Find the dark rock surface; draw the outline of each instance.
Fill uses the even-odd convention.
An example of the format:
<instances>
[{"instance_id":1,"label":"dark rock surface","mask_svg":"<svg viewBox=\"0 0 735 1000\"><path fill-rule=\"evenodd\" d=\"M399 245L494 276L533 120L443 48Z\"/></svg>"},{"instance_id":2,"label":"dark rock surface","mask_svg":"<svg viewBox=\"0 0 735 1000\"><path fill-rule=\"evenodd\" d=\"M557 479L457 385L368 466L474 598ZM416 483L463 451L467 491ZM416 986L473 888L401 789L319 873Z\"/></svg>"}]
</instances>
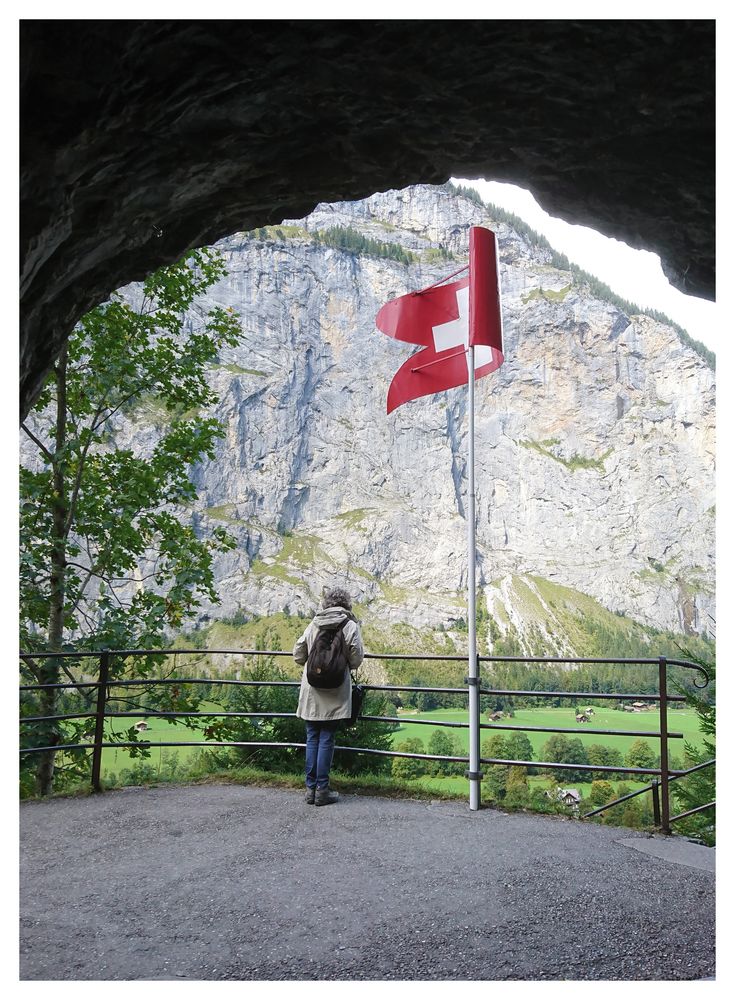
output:
<instances>
[{"instance_id":1,"label":"dark rock surface","mask_svg":"<svg viewBox=\"0 0 735 1000\"><path fill-rule=\"evenodd\" d=\"M324 808L305 805L301 792L229 785L121 789L95 797L21 804L21 980L452 980L691 980L714 976L715 876L710 869L715 852L679 840L568 820L485 809L473 813L461 802L424 802L344 795L338 804ZM636 842L654 847L656 855L632 847Z\"/></svg>"},{"instance_id":2,"label":"dark rock surface","mask_svg":"<svg viewBox=\"0 0 735 1000\"><path fill-rule=\"evenodd\" d=\"M195 247L236 231L304 215L319 202L352 199L418 182L439 183L454 175L510 181L529 187L548 211L660 254L673 284L691 294L714 297L714 20L521 21L21 21L21 407L26 410L68 332L83 313L121 286Z\"/></svg>"}]
</instances>

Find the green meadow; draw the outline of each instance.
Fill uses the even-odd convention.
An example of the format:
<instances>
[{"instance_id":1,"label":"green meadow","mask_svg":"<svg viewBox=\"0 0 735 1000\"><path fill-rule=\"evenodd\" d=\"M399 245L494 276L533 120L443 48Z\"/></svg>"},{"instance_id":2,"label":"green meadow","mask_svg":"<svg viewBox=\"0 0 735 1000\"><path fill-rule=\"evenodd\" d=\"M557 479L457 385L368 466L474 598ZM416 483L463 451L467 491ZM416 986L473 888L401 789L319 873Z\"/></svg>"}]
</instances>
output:
<instances>
[{"instance_id":1,"label":"green meadow","mask_svg":"<svg viewBox=\"0 0 735 1000\"><path fill-rule=\"evenodd\" d=\"M574 709L567 708L529 708L516 710L514 716L492 725L484 715L480 721L489 727L481 729L481 742L496 733L511 735L510 730L498 728L502 725L521 729L525 726L567 728L575 731L563 734L570 738L579 737L585 746L596 743L610 746L619 750L624 757L633 742L640 738L644 738L658 756L661 742L655 737L593 735L588 729L602 729L655 733L659 731L659 710L631 713L596 707L589 723L576 723ZM410 738L420 738L427 748L434 726L411 723L411 719L447 722L467 722L467 711L440 709L431 712L403 714L401 726L393 735L393 747ZM677 757L682 757L685 740L696 746L702 744L696 713L688 708L669 708L668 727L670 733L681 733L684 737L669 739L669 753ZM426 775L414 780L418 786L440 792L468 793L469 781L463 777ZM534 759L541 759L541 749L552 734L524 730L532 745ZM443 732L452 733L463 754L468 753L469 738L468 729L441 726ZM549 787L549 771L528 777L529 789ZM577 789L583 797L589 797L591 782L561 781L560 785ZM631 776L625 778L625 783L631 791L641 787L649 782L638 782ZM486 802L490 797L483 788L482 799ZM618 779L613 779L614 787L621 783Z\"/></svg>"},{"instance_id":2,"label":"green meadow","mask_svg":"<svg viewBox=\"0 0 735 1000\"><path fill-rule=\"evenodd\" d=\"M153 715L138 719L108 719L105 727L107 740L114 733L120 738L134 724L145 721L149 728L138 735L141 743L148 741L152 743L165 742L183 743L205 741L203 730L215 719L207 718L198 721L198 729L193 729L180 724L173 724ZM149 758L132 757L126 748L103 748L101 775L103 779L112 772L119 777L121 771L129 769L142 761L157 770L175 755L182 773L201 748L193 745L169 748L151 748ZM216 711L218 706L203 701L200 706L202 712Z\"/></svg>"},{"instance_id":3,"label":"green meadow","mask_svg":"<svg viewBox=\"0 0 735 1000\"><path fill-rule=\"evenodd\" d=\"M658 733L659 719L658 710L635 713L622 712L603 707L595 708L590 723L576 723L574 709L567 708L519 708L512 718L505 718L499 724L490 724L484 714L482 720L481 741L494 733L509 734L510 730L498 728L503 724L519 729L525 727L558 727L574 730L569 736L578 736L584 745L601 743L615 747L624 756L637 736L603 736L590 733L589 729L630 730L645 733ZM462 753L468 753L468 729L417 724L417 720L467 723L467 711L439 709L422 713L403 712L401 725L393 734L393 747L409 738L420 738L425 748L433 731L437 728L453 735ZM142 741L183 743L205 740L201 730L213 720L201 719L199 731L172 724L150 715L145 720L150 728L139 735ZM672 738L669 742L670 754L682 757L685 740L695 745L702 743L696 715L690 708L669 710L669 732L683 734L683 738ZM150 757L142 761L155 771L165 770L175 756L182 779L200 748L182 746L169 748L151 748ZM120 780L121 772L136 765L141 758L132 759L126 749L107 748L103 751L102 778L114 774ZM469 786L464 777L424 776L415 780L421 787L438 791L465 793ZM524 730L531 741L534 759L541 760L541 749L551 733ZM124 732L136 719L108 720L107 731ZM549 773L529 776L529 787L547 786L549 778ZM660 751L659 741L655 736L645 738L657 755ZM584 796L589 793L589 783L573 782ZM201 711L216 711L216 705L202 702ZM625 780L632 790L642 785L631 778Z\"/></svg>"},{"instance_id":4,"label":"green meadow","mask_svg":"<svg viewBox=\"0 0 735 1000\"><path fill-rule=\"evenodd\" d=\"M596 708L589 723L576 723L574 708L533 708L517 709L514 716L493 724L483 715L482 720L481 741L496 733L509 735L510 731L500 726L511 726L519 730L526 726L570 729L574 731L563 734L569 737L579 737L585 747L596 743L614 746L624 757L635 739L644 738L656 753L660 753L660 742L657 737L621 736L606 736L590 734L589 729L633 731L643 733L659 733L659 710L630 713L602 707ZM427 744L433 730L432 726L412 724L411 718L441 722L468 722L467 712L462 710L440 709L430 712L410 714L403 712L401 727L394 735L394 744L409 738L420 738ZM692 709L668 709L668 732L683 734L683 739L674 738L669 740L669 753L679 757L683 754L685 740L697 746L701 741L697 717ZM541 749L552 733L524 730L532 745L535 759L541 759ZM468 729L443 728L453 734L464 751L468 750Z\"/></svg>"}]
</instances>

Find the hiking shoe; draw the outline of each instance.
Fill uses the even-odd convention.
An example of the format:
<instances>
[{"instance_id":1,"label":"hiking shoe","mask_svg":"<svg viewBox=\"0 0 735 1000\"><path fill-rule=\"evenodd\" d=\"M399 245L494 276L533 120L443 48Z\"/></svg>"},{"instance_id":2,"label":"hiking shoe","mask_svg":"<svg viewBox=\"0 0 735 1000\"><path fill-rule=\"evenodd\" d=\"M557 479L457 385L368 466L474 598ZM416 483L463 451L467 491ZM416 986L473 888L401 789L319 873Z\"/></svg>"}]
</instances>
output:
<instances>
[{"instance_id":1,"label":"hiking shoe","mask_svg":"<svg viewBox=\"0 0 735 1000\"><path fill-rule=\"evenodd\" d=\"M325 805L334 803L338 800L339 796L337 792L331 790L328 788L321 789L317 788L314 801L317 806Z\"/></svg>"},{"instance_id":2,"label":"hiking shoe","mask_svg":"<svg viewBox=\"0 0 735 1000\"><path fill-rule=\"evenodd\" d=\"M306 788L305 799L306 804L315 804L315 788Z\"/></svg>"}]
</instances>

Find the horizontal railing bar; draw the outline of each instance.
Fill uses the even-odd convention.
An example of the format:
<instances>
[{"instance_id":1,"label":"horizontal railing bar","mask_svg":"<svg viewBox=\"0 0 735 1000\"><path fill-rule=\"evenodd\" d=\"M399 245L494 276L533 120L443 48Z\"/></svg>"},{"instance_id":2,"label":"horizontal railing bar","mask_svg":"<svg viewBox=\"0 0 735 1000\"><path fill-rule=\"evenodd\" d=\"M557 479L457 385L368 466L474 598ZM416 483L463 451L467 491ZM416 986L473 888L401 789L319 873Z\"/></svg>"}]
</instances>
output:
<instances>
[{"instance_id":1,"label":"horizontal railing bar","mask_svg":"<svg viewBox=\"0 0 735 1000\"><path fill-rule=\"evenodd\" d=\"M19 653L19 658L24 660L35 659L64 658L99 658L103 652L120 657L150 655L181 655L186 654L204 656L212 654L250 655L273 656L293 656L292 652L281 650L216 649L110 649L95 651L57 652Z\"/></svg>"},{"instance_id":2,"label":"horizontal railing bar","mask_svg":"<svg viewBox=\"0 0 735 1000\"><path fill-rule=\"evenodd\" d=\"M173 748L189 746L204 747L235 747L244 746L258 748L305 748L305 743L253 741L164 741L159 742L141 741L122 741L118 742L102 742L101 747L118 749L133 748L142 749ZM480 757L480 763L503 766L517 766L534 767L540 770L575 770L635 774L659 774L658 769L594 765L555 762L515 760ZM335 746L335 750L370 753L396 757L467 762L470 758L463 756L444 756L343 746ZM58 751L82 749L87 750L93 749L92 744L85 743L28 748L21 748L18 753L27 754L53 750ZM669 771L672 776L681 776L684 772L676 771Z\"/></svg>"},{"instance_id":3,"label":"horizontal railing bar","mask_svg":"<svg viewBox=\"0 0 735 1000\"><path fill-rule=\"evenodd\" d=\"M109 680L105 686L141 686L187 684L200 684L249 686L300 687L300 681L234 680L215 678L169 678L159 679L142 678L135 680ZM440 693L455 693L466 697L468 688L432 687L419 686L407 687L388 685L364 685L365 690L406 691L413 692ZM50 688L63 689L85 687L98 687L100 682L88 682L70 683L21 685L18 690L40 690Z\"/></svg>"},{"instance_id":4,"label":"horizontal railing bar","mask_svg":"<svg viewBox=\"0 0 735 1000\"><path fill-rule=\"evenodd\" d=\"M304 748L306 743L269 743L258 741L233 742L219 741L189 741L151 742L142 740L138 741L103 742L99 744L102 748L123 749L131 748L146 749L188 747L225 747L229 746L278 747L285 747ZM79 749L94 750L94 744L90 743L58 745L30 748L21 748L18 753L25 754L52 750L56 751L75 750Z\"/></svg>"},{"instance_id":5,"label":"horizontal railing bar","mask_svg":"<svg viewBox=\"0 0 735 1000\"><path fill-rule=\"evenodd\" d=\"M251 741L186 741L174 742L123 741L119 742L104 742L100 745L104 748L123 749L129 748L152 749L190 747L209 747L304 748L306 743ZM653 769L565 764L553 762L517 761L489 758L480 758L480 763L508 766L529 766L544 770L564 769L615 772L631 774L659 774ZM334 749L349 752L357 752L394 757L461 762L468 762L469 757L434 755L382 750L337 745ZM93 744L81 744L59 745L20 749L19 754L29 754L47 751L92 750Z\"/></svg>"},{"instance_id":6,"label":"horizontal railing bar","mask_svg":"<svg viewBox=\"0 0 735 1000\"><path fill-rule=\"evenodd\" d=\"M107 680L105 687L118 686L126 687L187 684L185 683L240 686L251 686L296 687L300 686L300 681L237 680L214 678L166 678L160 679L141 678L133 680ZM99 681L92 682L64 683L27 685L19 686L19 690L39 690L49 688L63 689L85 687L99 687ZM460 693L466 693L466 689L459 689Z\"/></svg>"},{"instance_id":7,"label":"horizontal railing bar","mask_svg":"<svg viewBox=\"0 0 735 1000\"><path fill-rule=\"evenodd\" d=\"M377 755L406 758L455 762L460 763L469 763L469 756L451 756L424 754L407 752L381 750L369 748L342 746L335 746L335 750L349 751Z\"/></svg>"},{"instance_id":8,"label":"horizontal railing bar","mask_svg":"<svg viewBox=\"0 0 735 1000\"><path fill-rule=\"evenodd\" d=\"M468 691L467 687L456 688L454 687L433 687L413 686L385 685L367 684L361 684L364 690L389 691L398 691L424 693L442 693L462 695L466 697Z\"/></svg>"},{"instance_id":9,"label":"horizontal railing bar","mask_svg":"<svg viewBox=\"0 0 735 1000\"><path fill-rule=\"evenodd\" d=\"M489 730L496 730L528 732L572 733L580 735L611 735L618 736L660 737L662 733L653 731L625 731L584 728L561 728L526 726L514 726L491 723L481 723L479 728ZM670 732L666 734L670 738L684 738L684 733Z\"/></svg>"},{"instance_id":10,"label":"horizontal railing bar","mask_svg":"<svg viewBox=\"0 0 735 1000\"><path fill-rule=\"evenodd\" d=\"M584 814L582 818L588 818L604 811L613 806L639 795L649 792L654 787L654 783L650 783L642 788L629 793L602 806L590 812Z\"/></svg>"},{"instance_id":11,"label":"horizontal railing bar","mask_svg":"<svg viewBox=\"0 0 735 1000\"><path fill-rule=\"evenodd\" d=\"M586 692L532 691L502 690L480 688L480 695L530 696L539 697L557 697L583 700L588 699L607 699L630 700L646 699L650 701L660 701L659 695L640 693L627 693L623 694L613 693ZM380 685L362 684L361 686L366 690L402 691L415 692L467 694L467 688L436 688L417 686ZM687 697L683 696L667 695L667 701L685 702Z\"/></svg>"},{"instance_id":12,"label":"horizontal railing bar","mask_svg":"<svg viewBox=\"0 0 735 1000\"><path fill-rule=\"evenodd\" d=\"M481 656L477 657L480 662L494 662L565 663L612 664L629 665L658 665L660 658L637 658L579 657L525 656ZM702 671L700 666L689 661L676 660L665 657L667 664L689 666Z\"/></svg>"},{"instance_id":13,"label":"horizontal railing bar","mask_svg":"<svg viewBox=\"0 0 735 1000\"><path fill-rule=\"evenodd\" d=\"M292 742L239 741L219 741L155 742L141 741L137 742L102 742L101 747L119 749L130 748L145 749L189 747L242 747L265 748L287 748L304 749L307 744ZM335 750L373 754L395 757L468 763L469 758L465 756L450 756L423 754L336 745ZM27 754L52 750L59 751L80 749L93 750L93 744L72 744L20 749L18 753Z\"/></svg>"},{"instance_id":14,"label":"horizontal railing bar","mask_svg":"<svg viewBox=\"0 0 735 1000\"><path fill-rule=\"evenodd\" d=\"M160 718L193 717L209 718L230 717L296 718L296 713L252 712L224 711L220 712L174 711L159 711L150 708L148 711L122 712L106 711L105 718ZM620 731L616 730L563 728L528 726L514 726L492 723L481 723L479 728L485 730L501 730L511 732L532 732L569 733L589 735L636 736L641 737L660 738L660 732L644 731ZM409 716L394 717L376 716L359 716L366 721L389 722L411 725L429 725L437 727L458 728L469 728L469 723L416 718ZM28 716L20 718L20 724L50 721L61 721L95 717L95 712L45 716ZM675 732L668 732L668 739L684 739L684 734Z\"/></svg>"},{"instance_id":15,"label":"horizontal railing bar","mask_svg":"<svg viewBox=\"0 0 735 1000\"><path fill-rule=\"evenodd\" d=\"M293 657L292 651L282 650L235 649L190 649L119 649L104 650L112 656L124 657L150 655L182 655L203 656L215 654ZM467 654L428 654L373 653L365 652L365 659L389 659L451 661L467 662ZM58 658L86 658L99 657L102 651L91 652L80 651L78 652L42 652L30 654L20 653L18 657L24 660Z\"/></svg>"},{"instance_id":16,"label":"horizontal railing bar","mask_svg":"<svg viewBox=\"0 0 735 1000\"><path fill-rule=\"evenodd\" d=\"M480 695L522 696L531 697L552 697L583 699L615 699L620 700L645 699L649 701L661 701L660 695L645 693L622 693L584 692L507 690L480 688ZM682 702L686 701L686 696L667 695L667 701L672 701Z\"/></svg>"},{"instance_id":17,"label":"horizontal railing bar","mask_svg":"<svg viewBox=\"0 0 735 1000\"><path fill-rule=\"evenodd\" d=\"M80 743L78 744L59 744L41 747L20 748L18 752L22 755L41 752L52 751L58 751L85 750L94 751L94 743Z\"/></svg>"},{"instance_id":18,"label":"horizontal railing bar","mask_svg":"<svg viewBox=\"0 0 735 1000\"><path fill-rule=\"evenodd\" d=\"M153 719L175 717L200 717L204 718L215 717L251 717L274 718L296 718L296 712L244 712L234 711L212 712L196 712L192 711L184 712L165 711L157 712L114 712L106 711L105 718L149 718Z\"/></svg>"},{"instance_id":19,"label":"horizontal railing bar","mask_svg":"<svg viewBox=\"0 0 735 1000\"><path fill-rule=\"evenodd\" d=\"M172 712L148 710L135 712L123 712L105 711L105 718L141 718L146 719L186 717L216 718L233 716L238 717L296 718L296 713L256 712L240 712L234 711L212 712L198 712L192 711ZM33 716L23 717L19 720L21 724L29 722L56 721L84 718L95 718L97 713L85 713L76 715L40 716Z\"/></svg>"},{"instance_id":20,"label":"horizontal railing bar","mask_svg":"<svg viewBox=\"0 0 735 1000\"><path fill-rule=\"evenodd\" d=\"M437 727L458 728L469 728L469 723L433 720L408 717L392 717L360 715L359 719L364 721L393 722L401 724L420 725L429 725Z\"/></svg>"},{"instance_id":21,"label":"horizontal railing bar","mask_svg":"<svg viewBox=\"0 0 735 1000\"><path fill-rule=\"evenodd\" d=\"M66 682L62 683L36 684L26 685L19 685L19 691L43 690L48 689L61 689L99 687L99 681L85 682L80 681L70 683Z\"/></svg>"},{"instance_id":22,"label":"horizontal railing bar","mask_svg":"<svg viewBox=\"0 0 735 1000\"><path fill-rule=\"evenodd\" d=\"M481 757L479 762L496 765L531 767L542 770L554 770L559 769L634 774L646 774L657 775L661 772L655 768L635 768L623 766L598 765L536 761L518 761ZM671 774L679 774L679 771L670 771Z\"/></svg>"},{"instance_id":23,"label":"horizontal railing bar","mask_svg":"<svg viewBox=\"0 0 735 1000\"><path fill-rule=\"evenodd\" d=\"M653 782L640 789L614 800L590 812L585 814L584 818L595 815L635 796L649 791L659 782ZM716 758L712 759L685 770L669 771L669 785L673 782L705 767L710 766L715 763ZM670 822L674 821L670 817Z\"/></svg>"},{"instance_id":24,"label":"horizontal railing bar","mask_svg":"<svg viewBox=\"0 0 735 1000\"><path fill-rule=\"evenodd\" d=\"M707 804L693 808L670 818L670 824L686 817L705 810L716 807L716 802L713 801Z\"/></svg>"},{"instance_id":25,"label":"horizontal railing bar","mask_svg":"<svg viewBox=\"0 0 735 1000\"><path fill-rule=\"evenodd\" d=\"M102 651L83 651L71 652L67 651L51 652L40 652L30 653L19 652L19 659L27 660L57 658L99 658Z\"/></svg>"},{"instance_id":26,"label":"horizontal railing bar","mask_svg":"<svg viewBox=\"0 0 735 1000\"><path fill-rule=\"evenodd\" d=\"M119 712L109 711L105 713L105 718L225 718L229 717L246 718L297 718L296 713L221 711L223 712L169 711L148 710L135 712ZM469 729L469 723L445 721L407 717L361 716L359 720L392 723L403 725L427 725L436 727ZM517 732L579 733L578 729L526 726L512 726L493 724L480 724L480 729ZM21 724L89 718L94 718L96 713L80 713L74 714L47 716L27 716L19 720ZM639 731L627 731L584 729L584 735L635 736L655 738L661 736L659 732ZM683 733L669 732L668 737L672 739L684 739ZM707 764L691 769L697 770Z\"/></svg>"},{"instance_id":27,"label":"horizontal railing bar","mask_svg":"<svg viewBox=\"0 0 735 1000\"><path fill-rule=\"evenodd\" d=\"M47 721L60 721L87 718L96 718L96 712L90 712L84 713L68 714L48 716L30 716L20 717L19 724L42 722Z\"/></svg>"},{"instance_id":28,"label":"horizontal railing bar","mask_svg":"<svg viewBox=\"0 0 735 1000\"><path fill-rule=\"evenodd\" d=\"M274 656L293 656L292 652L280 650L238 649L188 649L113 649L93 651L60 652L44 651L33 653L19 652L19 658L26 660L56 658L82 658L99 657L103 651L113 656L172 655L183 655L204 656L214 654ZM659 665L660 658L561 657L541 656L486 656L478 656L478 662L561 663L634 665ZM365 652L365 659L430 660L464 662L468 658L463 654L429 654L371 653ZM703 667L689 661L665 658L668 665L674 665L694 669L707 675Z\"/></svg>"},{"instance_id":29,"label":"horizontal railing bar","mask_svg":"<svg viewBox=\"0 0 735 1000\"><path fill-rule=\"evenodd\" d=\"M386 659L411 660L423 660L457 662L467 662L468 658L467 654L411 654L389 653L374 653L364 652L365 659L375 659L382 660Z\"/></svg>"},{"instance_id":30,"label":"horizontal railing bar","mask_svg":"<svg viewBox=\"0 0 735 1000\"><path fill-rule=\"evenodd\" d=\"M107 686L125 687L186 684L207 684L225 686L247 686L298 687L301 681L234 680L218 678L166 678L160 679L141 678L133 680L108 680ZM586 700L600 699L617 700L629 700L645 698L649 701L660 701L660 695L636 693L569 692L549 691L522 691L489 689L481 688L480 695L494 695L547 698L552 697ZM467 695L467 688L362 684L364 690L440 693ZM65 689L100 686L98 681L86 682L20 685L19 690L24 691L50 689ZM667 702L686 702L686 696L667 695Z\"/></svg>"},{"instance_id":31,"label":"horizontal railing bar","mask_svg":"<svg viewBox=\"0 0 735 1000\"><path fill-rule=\"evenodd\" d=\"M677 778L686 776L690 774L698 771L704 768L716 764L716 758L712 758L712 759L694 766L677 774ZM677 779L669 779L673 781Z\"/></svg>"}]
</instances>

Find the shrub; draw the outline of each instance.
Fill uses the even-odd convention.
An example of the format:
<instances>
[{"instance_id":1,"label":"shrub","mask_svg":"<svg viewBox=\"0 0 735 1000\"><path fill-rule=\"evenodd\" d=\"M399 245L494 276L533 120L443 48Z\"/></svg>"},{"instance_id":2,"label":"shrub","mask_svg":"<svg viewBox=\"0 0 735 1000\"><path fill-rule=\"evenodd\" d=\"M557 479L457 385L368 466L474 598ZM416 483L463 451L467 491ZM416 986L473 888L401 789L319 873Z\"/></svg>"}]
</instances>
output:
<instances>
[{"instance_id":1,"label":"shrub","mask_svg":"<svg viewBox=\"0 0 735 1000\"><path fill-rule=\"evenodd\" d=\"M612 800L616 797L614 788L607 780L593 780L589 798L591 803L596 806L601 806Z\"/></svg>"},{"instance_id":2,"label":"shrub","mask_svg":"<svg viewBox=\"0 0 735 1000\"><path fill-rule=\"evenodd\" d=\"M412 780L427 774L427 761L421 759L396 757L392 759L391 768L392 777L399 780ZM410 738L398 744L394 749L399 752L410 753L425 753L423 741L419 738Z\"/></svg>"}]
</instances>

